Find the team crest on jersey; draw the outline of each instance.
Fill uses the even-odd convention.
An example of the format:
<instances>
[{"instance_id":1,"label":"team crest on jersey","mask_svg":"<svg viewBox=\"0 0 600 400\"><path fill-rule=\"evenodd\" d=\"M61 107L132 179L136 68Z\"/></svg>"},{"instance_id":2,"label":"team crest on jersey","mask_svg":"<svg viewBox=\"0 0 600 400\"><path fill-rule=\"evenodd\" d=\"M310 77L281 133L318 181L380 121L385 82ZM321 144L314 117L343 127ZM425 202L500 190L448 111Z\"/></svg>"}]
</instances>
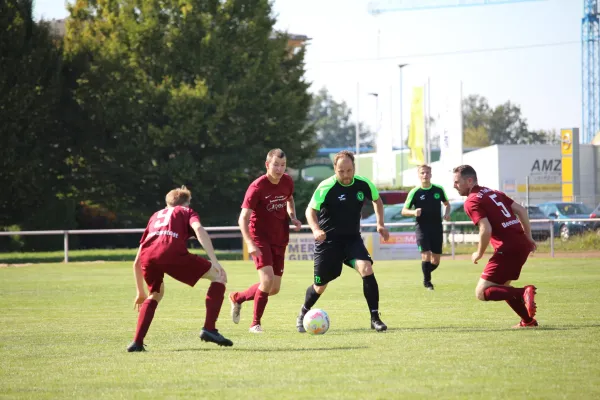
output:
<instances>
[{"instance_id":1,"label":"team crest on jersey","mask_svg":"<svg viewBox=\"0 0 600 400\"><path fill-rule=\"evenodd\" d=\"M364 193L362 191L358 191L360 192L357 192L356 196L359 201L363 201L364 199Z\"/></svg>"},{"instance_id":2,"label":"team crest on jersey","mask_svg":"<svg viewBox=\"0 0 600 400\"><path fill-rule=\"evenodd\" d=\"M436 200L440 199L440 194L439 193L435 193L434 196L434 197Z\"/></svg>"}]
</instances>

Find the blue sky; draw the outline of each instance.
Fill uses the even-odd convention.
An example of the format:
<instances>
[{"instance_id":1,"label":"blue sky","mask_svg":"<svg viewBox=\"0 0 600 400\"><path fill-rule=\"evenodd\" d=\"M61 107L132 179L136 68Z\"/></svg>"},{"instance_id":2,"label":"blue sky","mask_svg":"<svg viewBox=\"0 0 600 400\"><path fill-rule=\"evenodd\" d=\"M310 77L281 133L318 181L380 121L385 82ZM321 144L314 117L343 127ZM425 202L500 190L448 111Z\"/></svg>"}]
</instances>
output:
<instances>
[{"instance_id":1,"label":"blue sky","mask_svg":"<svg viewBox=\"0 0 600 400\"><path fill-rule=\"evenodd\" d=\"M307 80L311 82L313 92L325 86L338 101L345 100L354 111L358 108L359 118L371 126L378 124L392 135L399 130L400 93L399 63L411 64L403 70L403 125L407 124L410 113L409 106L412 87L422 85L430 79L432 96L432 115L436 114L435 98L442 95L442 82L462 82L463 94L481 94L494 106L509 100L520 105L531 129L556 129L581 126L581 50L580 39L583 0L550 0L500 5L388 13L374 17L368 13L368 0L274 0L274 10L278 17L277 28L311 37L306 59ZM63 0L36 0L36 16L48 19L67 16ZM379 93L377 103L369 93Z\"/></svg>"}]
</instances>

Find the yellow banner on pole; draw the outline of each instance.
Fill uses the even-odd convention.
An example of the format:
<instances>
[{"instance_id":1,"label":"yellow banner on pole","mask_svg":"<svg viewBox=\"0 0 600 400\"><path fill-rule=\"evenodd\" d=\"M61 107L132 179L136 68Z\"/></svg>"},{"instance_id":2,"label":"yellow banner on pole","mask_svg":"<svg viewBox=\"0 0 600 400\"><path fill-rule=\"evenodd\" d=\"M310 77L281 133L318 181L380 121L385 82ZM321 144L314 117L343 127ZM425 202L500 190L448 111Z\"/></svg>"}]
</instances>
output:
<instances>
[{"instance_id":1,"label":"yellow banner on pole","mask_svg":"<svg viewBox=\"0 0 600 400\"><path fill-rule=\"evenodd\" d=\"M424 164L425 131L424 108L424 87L415 87L413 90L413 95L411 107L411 120L408 141L408 146L410 149L409 163L416 165Z\"/></svg>"}]
</instances>

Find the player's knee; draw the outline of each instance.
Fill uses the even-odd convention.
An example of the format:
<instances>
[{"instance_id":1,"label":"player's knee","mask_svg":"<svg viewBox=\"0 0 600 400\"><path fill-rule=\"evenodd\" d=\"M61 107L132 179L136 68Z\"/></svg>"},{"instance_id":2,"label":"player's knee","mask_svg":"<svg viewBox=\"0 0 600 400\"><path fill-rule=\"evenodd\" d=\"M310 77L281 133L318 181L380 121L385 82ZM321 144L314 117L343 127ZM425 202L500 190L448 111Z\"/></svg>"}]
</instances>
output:
<instances>
[{"instance_id":1,"label":"player's knee","mask_svg":"<svg viewBox=\"0 0 600 400\"><path fill-rule=\"evenodd\" d=\"M272 287L269 293L270 297L271 296L278 294L280 290L280 288Z\"/></svg>"},{"instance_id":2,"label":"player's knee","mask_svg":"<svg viewBox=\"0 0 600 400\"><path fill-rule=\"evenodd\" d=\"M357 270L362 277L368 276L373 274L373 272L372 263L368 261L362 261L359 263L357 263Z\"/></svg>"},{"instance_id":3,"label":"player's knee","mask_svg":"<svg viewBox=\"0 0 600 400\"><path fill-rule=\"evenodd\" d=\"M149 294L148 299L151 299L157 302L158 304L161 301L164 295L164 284L162 284L160 288L160 292L153 292Z\"/></svg>"},{"instance_id":4,"label":"player's knee","mask_svg":"<svg viewBox=\"0 0 600 400\"><path fill-rule=\"evenodd\" d=\"M328 285L319 286L313 285L315 292L319 294L319 295L323 294L327 286Z\"/></svg>"},{"instance_id":5,"label":"player's knee","mask_svg":"<svg viewBox=\"0 0 600 400\"><path fill-rule=\"evenodd\" d=\"M485 294L485 288L483 287L478 286L475 291L475 295L478 300L482 301L486 301Z\"/></svg>"},{"instance_id":6,"label":"player's knee","mask_svg":"<svg viewBox=\"0 0 600 400\"><path fill-rule=\"evenodd\" d=\"M227 282L227 274L225 270L223 268L220 272L219 276L217 276L217 278L212 282L216 282L221 283L225 285Z\"/></svg>"}]
</instances>

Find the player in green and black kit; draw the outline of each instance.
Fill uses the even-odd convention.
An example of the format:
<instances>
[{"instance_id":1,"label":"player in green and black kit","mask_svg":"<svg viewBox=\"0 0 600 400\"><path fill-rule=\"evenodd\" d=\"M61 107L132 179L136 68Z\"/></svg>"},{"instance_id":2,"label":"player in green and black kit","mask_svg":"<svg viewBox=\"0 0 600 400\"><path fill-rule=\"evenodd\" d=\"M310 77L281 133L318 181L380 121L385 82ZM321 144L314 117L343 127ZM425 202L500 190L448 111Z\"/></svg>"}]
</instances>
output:
<instances>
[{"instance_id":1,"label":"player in green and black kit","mask_svg":"<svg viewBox=\"0 0 600 400\"><path fill-rule=\"evenodd\" d=\"M303 317L317 301L329 283L341 275L343 263L353 268L362 276L363 290L371 316L371 328L378 332L385 331L388 327L381 321L378 309L379 301L379 291L372 267L373 262L364 244L360 234L360 213L365 199L373 202L377 220L377 230L384 240L389 240L389 231L384 227L383 210L383 203L375 186L366 178L354 175L355 166L353 153L348 151L340 151L334 158L335 175L321 182L313 195L306 211L307 219L315 238L314 267L314 282L307 289L304 303L297 318L297 330L304 334Z\"/></svg>"},{"instance_id":2,"label":"player in green and black kit","mask_svg":"<svg viewBox=\"0 0 600 400\"><path fill-rule=\"evenodd\" d=\"M439 266L443 243L443 230L441 210L441 202L445 205L444 219L449 221L451 208L444 190L441 186L431 183L431 167L427 165L420 165L418 171L421 185L412 189L409 193L404 205L402 212L402 216L412 216L416 217L415 228L417 244L421 253L422 260L421 265L424 278L423 285L429 290L433 290L434 286L431 282L431 273Z\"/></svg>"}]
</instances>

